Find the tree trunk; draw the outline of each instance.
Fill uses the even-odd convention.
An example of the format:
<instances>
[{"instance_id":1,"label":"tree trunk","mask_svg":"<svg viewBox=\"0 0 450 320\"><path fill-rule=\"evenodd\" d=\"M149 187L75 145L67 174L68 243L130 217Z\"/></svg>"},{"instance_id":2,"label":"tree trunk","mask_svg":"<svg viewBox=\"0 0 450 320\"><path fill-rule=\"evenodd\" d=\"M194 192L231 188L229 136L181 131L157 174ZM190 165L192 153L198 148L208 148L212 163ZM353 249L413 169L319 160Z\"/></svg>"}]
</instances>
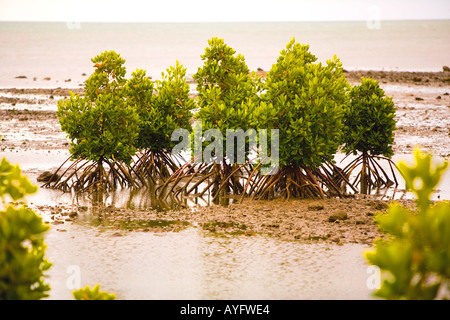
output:
<instances>
[{"instance_id":1,"label":"tree trunk","mask_svg":"<svg viewBox=\"0 0 450 320\"><path fill-rule=\"evenodd\" d=\"M367 164L368 157L367 159L368 155L366 151L364 151L363 154L363 160L361 174L360 189L361 194L367 194L368 192L367 172L367 170L368 162Z\"/></svg>"}]
</instances>

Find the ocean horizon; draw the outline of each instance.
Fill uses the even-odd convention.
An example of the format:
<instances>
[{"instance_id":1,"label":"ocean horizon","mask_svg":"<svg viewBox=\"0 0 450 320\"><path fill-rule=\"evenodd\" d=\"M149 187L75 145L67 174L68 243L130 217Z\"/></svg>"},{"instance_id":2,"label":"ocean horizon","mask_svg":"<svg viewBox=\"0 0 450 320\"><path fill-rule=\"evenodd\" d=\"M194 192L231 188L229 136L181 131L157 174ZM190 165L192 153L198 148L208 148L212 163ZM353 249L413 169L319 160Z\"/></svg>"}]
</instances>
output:
<instances>
[{"instance_id":1,"label":"ocean horizon","mask_svg":"<svg viewBox=\"0 0 450 320\"><path fill-rule=\"evenodd\" d=\"M215 37L223 38L228 45L244 56L247 64L251 70L269 70L291 38L295 37L298 43L309 44L311 53L317 56L319 61L324 63L335 55L341 60L345 70L425 71L438 72L445 65L450 65L450 20L409 20L405 21L381 21L375 26L364 21L304 22L246 22L150 23L36 22L0 22L0 87L79 87L93 71L91 58L106 50L114 50L126 60L127 77L137 69L146 69L148 75L155 79L160 78L162 72L177 61L187 68L187 74L194 74L203 63L200 57L204 52L208 39Z\"/></svg>"}]
</instances>

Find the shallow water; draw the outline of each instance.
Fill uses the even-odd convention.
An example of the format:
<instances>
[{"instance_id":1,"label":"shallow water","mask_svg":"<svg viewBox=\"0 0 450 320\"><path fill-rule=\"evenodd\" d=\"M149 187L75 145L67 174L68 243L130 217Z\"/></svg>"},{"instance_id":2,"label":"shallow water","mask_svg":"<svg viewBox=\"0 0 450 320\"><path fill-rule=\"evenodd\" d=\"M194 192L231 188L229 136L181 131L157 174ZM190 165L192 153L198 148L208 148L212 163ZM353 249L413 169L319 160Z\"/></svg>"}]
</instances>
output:
<instances>
[{"instance_id":1,"label":"shallow water","mask_svg":"<svg viewBox=\"0 0 450 320\"><path fill-rule=\"evenodd\" d=\"M47 256L54 264L50 271L51 299L72 299L73 269L79 271L81 286L99 284L104 290L116 292L118 299L371 299L371 290L367 288L366 282L369 276L362 254L366 247L359 245L348 245L342 246L317 244L311 245L277 240L259 236L223 238L206 236L199 230L192 228L176 233L131 232L119 237L110 232L102 232L95 228L73 224L67 224L57 228L67 232L51 230L45 239L48 245Z\"/></svg>"},{"instance_id":2,"label":"shallow water","mask_svg":"<svg viewBox=\"0 0 450 320\"><path fill-rule=\"evenodd\" d=\"M72 299L71 291L81 286L100 284L103 290L115 292L119 299L371 299L372 290L367 287L367 281L370 276L362 253L369 247L359 244L347 244L342 246L322 243L310 244L278 240L267 236L251 236L217 237L207 235L202 229L193 227L179 232L154 233L137 231L117 232L87 225L78 222L53 225L46 237L47 257L54 264L48 273L48 282L52 288L50 299ZM34 184L38 174L44 170L54 169L68 157L67 151L53 151L0 152L0 158L6 156L10 162L19 164ZM65 205L73 203L72 195L54 190L41 189L26 200L34 205ZM435 196L439 195L441 199L450 199L450 175L447 171ZM117 208L129 202L126 195L116 195L114 204ZM134 207L146 207L145 198L137 196ZM411 162L412 155L396 155L393 161L403 160ZM411 193L399 192L394 197L412 197ZM337 155L338 163L344 155ZM399 175L401 189L404 185ZM43 216L48 222L50 217ZM437 162L443 161L438 157Z\"/></svg>"}]
</instances>

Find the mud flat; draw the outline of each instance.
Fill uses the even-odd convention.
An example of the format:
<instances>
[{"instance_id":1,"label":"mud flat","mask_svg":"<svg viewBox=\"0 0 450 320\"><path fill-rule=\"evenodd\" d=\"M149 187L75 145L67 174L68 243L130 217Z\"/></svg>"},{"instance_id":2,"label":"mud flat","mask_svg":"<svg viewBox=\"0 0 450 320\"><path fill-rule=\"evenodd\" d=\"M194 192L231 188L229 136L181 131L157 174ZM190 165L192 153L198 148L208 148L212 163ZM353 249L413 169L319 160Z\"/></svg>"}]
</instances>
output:
<instances>
[{"instance_id":1,"label":"mud flat","mask_svg":"<svg viewBox=\"0 0 450 320\"><path fill-rule=\"evenodd\" d=\"M104 219L100 224L96 217L84 220L115 231L118 235L131 231L177 231L196 226L207 233L215 235L265 235L286 240L323 241L341 244L346 243L370 243L380 234L373 220L373 216L386 208L389 198L362 197L343 199L328 199L316 202L316 210L310 200L274 201L257 201L246 200L242 204L234 203L229 206L201 206L194 209L190 208L174 211L158 211L149 207L133 209L113 203L103 214ZM357 84L362 76L377 79L388 96L392 96L396 107L397 127L395 134L394 151L396 155L410 154L416 145L420 145L422 149L442 158L448 158L450 154L450 72L396 72L374 71L353 71L345 73L350 83ZM0 134L2 138L0 145L0 153L15 161L23 164L24 172L34 177L46 170L54 170L68 156L69 143L64 132L61 131L56 113L58 100L69 96L71 91L83 95L83 89L58 88L34 89L6 88L0 90ZM78 206L74 209L67 199L58 204L43 204L40 200L35 208L50 218L49 223L62 224L77 221L80 217L87 216ZM404 200L406 206L412 205L412 201ZM444 188L448 188L448 182Z\"/></svg>"}]
</instances>

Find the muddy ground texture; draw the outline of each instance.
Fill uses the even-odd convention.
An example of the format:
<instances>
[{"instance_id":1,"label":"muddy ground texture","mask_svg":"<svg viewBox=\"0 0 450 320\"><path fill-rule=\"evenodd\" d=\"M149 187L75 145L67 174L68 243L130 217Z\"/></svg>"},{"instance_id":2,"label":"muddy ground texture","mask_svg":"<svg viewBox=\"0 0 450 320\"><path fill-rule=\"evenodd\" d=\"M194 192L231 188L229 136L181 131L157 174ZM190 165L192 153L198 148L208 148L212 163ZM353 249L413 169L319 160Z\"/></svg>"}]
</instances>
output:
<instances>
[{"instance_id":1,"label":"muddy ground texture","mask_svg":"<svg viewBox=\"0 0 450 320\"><path fill-rule=\"evenodd\" d=\"M378 237L382 236L374 221L374 216L385 211L390 201L369 196L342 199L309 200L303 199L284 201L280 200L264 201L246 200L242 203L234 203L226 207L215 205L169 211L159 211L151 209L133 209L109 207L103 208L99 215L91 208L66 204L55 206L45 205L35 206L34 209L49 218L48 222L56 226L71 223L89 223L112 231L114 235L120 236L130 232L156 232L179 231L192 226L197 227L209 234L217 236L248 236L263 235L288 240L309 242L324 241L337 244L354 243L370 244ZM362 76L378 80L388 96L392 96L396 107L397 128L395 132L394 153L399 154L411 153L416 145L420 145L422 149L444 157L450 157L450 72L398 72L376 71L351 71L346 73L348 79L351 84L358 84ZM41 150L45 152L66 152L70 146L65 134L61 131L56 113L57 101L70 95L70 91L82 94L84 89L15 89L0 89L0 151L9 152L21 152L29 150ZM413 202L409 200L402 200L403 205L414 207Z\"/></svg>"}]
</instances>

